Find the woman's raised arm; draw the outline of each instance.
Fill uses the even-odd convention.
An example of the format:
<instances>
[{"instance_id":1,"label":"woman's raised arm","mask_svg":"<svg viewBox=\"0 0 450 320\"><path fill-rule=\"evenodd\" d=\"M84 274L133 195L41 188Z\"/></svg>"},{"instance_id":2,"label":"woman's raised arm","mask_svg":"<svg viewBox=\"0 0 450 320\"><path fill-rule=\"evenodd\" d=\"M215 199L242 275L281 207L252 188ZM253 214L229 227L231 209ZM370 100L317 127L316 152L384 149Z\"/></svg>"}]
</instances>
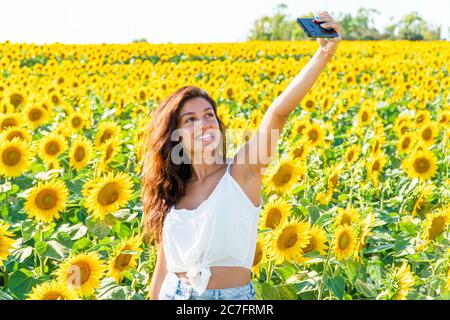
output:
<instances>
[{"instance_id":1,"label":"woman's raised arm","mask_svg":"<svg viewBox=\"0 0 450 320\"><path fill-rule=\"evenodd\" d=\"M263 175L262 169L268 166L273 159L278 139L284 127L289 115L295 108L307 93L315 82L326 65L332 58L337 48L338 43L341 39L342 29L336 21L324 10L316 21L327 22L321 25L325 28L330 27L334 29L339 33L338 37L332 38L328 41L322 38L317 39L320 46L312 58L282 93L281 95L277 97L266 111L256 132L252 137L237 153L238 161L245 162L245 167L258 175Z\"/></svg>"}]
</instances>

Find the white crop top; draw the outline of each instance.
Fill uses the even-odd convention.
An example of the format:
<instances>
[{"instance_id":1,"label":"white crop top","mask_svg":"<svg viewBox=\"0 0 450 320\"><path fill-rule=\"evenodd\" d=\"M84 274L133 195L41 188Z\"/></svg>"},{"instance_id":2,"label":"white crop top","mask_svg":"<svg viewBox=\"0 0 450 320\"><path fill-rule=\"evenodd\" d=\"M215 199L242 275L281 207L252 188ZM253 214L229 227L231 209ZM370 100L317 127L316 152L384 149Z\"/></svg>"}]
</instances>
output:
<instances>
[{"instance_id":1,"label":"white crop top","mask_svg":"<svg viewBox=\"0 0 450 320\"><path fill-rule=\"evenodd\" d=\"M206 289L211 275L209 266L241 266L251 270L255 254L259 213L262 206L262 196L259 204L256 208L230 173L231 161L225 173L209 197L200 204L197 208L192 210L184 209L176 209L172 206L166 217L163 226L163 245L168 273L187 272L187 276L192 287L201 295Z\"/></svg>"}]
</instances>

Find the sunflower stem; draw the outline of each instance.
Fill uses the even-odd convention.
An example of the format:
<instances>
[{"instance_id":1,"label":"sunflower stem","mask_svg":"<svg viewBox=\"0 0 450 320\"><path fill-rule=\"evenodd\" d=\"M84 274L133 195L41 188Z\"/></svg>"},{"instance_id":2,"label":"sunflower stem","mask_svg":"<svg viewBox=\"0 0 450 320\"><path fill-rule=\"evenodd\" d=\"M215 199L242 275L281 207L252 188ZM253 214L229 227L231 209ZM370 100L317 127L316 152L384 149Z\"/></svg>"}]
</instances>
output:
<instances>
[{"instance_id":1,"label":"sunflower stem","mask_svg":"<svg viewBox=\"0 0 450 320\"><path fill-rule=\"evenodd\" d=\"M44 265L42 259L42 258L39 254L38 256L39 262L39 266L40 274L43 275L44 275ZM42 243L43 241L43 226L40 222L38 226L39 232L39 238Z\"/></svg>"},{"instance_id":2,"label":"sunflower stem","mask_svg":"<svg viewBox=\"0 0 450 320\"><path fill-rule=\"evenodd\" d=\"M318 290L318 300L321 300L323 295L323 289L324 281L328 267L329 263L329 261L331 254L331 249L329 249L327 254L327 258L326 258L324 266L323 273L320 284Z\"/></svg>"},{"instance_id":3,"label":"sunflower stem","mask_svg":"<svg viewBox=\"0 0 450 320\"><path fill-rule=\"evenodd\" d=\"M267 283L270 284L272 274L273 266L273 261L271 260L270 259L268 263L267 276Z\"/></svg>"}]
</instances>

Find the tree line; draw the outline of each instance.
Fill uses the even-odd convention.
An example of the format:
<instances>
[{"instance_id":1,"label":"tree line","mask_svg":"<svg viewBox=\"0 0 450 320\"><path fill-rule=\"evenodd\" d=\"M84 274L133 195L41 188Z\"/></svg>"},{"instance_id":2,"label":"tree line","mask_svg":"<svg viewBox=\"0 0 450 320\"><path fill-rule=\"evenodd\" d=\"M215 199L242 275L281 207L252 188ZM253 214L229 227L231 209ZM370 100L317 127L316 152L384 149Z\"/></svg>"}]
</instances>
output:
<instances>
[{"instance_id":1,"label":"tree line","mask_svg":"<svg viewBox=\"0 0 450 320\"><path fill-rule=\"evenodd\" d=\"M374 16L381 13L377 10L372 8L364 8L360 7L354 15L347 13L339 13L336 17L333 13L334 18L342 27L344 35L344 39L349 40L446 40L441 37L442 30L440 25L434 26L430 26L419 13L414 11L405 15L398 21L394 21L393 17L390 18L390 24L381 31L376 28L374 22ZM255 21L247 37L248 40L298 40L309 39L293 18L288 13L288 5L281 3L274 8L272 17L267 15L260 18ZM307 13L296 17L314 17L315 13L308 12ZM450 39L450 27L447 31Z\"/></svg>"}]
</instances>

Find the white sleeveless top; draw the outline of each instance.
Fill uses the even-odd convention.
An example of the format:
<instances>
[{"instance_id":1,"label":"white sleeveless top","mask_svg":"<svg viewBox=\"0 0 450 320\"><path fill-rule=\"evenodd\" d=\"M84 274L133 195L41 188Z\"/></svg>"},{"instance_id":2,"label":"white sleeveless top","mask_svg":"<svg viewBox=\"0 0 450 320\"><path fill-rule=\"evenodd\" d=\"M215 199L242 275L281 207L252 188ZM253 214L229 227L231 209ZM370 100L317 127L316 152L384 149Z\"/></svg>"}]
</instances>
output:
<instances>
[{"instance_id":1,"label":"white sleeveless top","mask_svg":"<svg viewBox=\"0 0 450 320\"><path fill-rule=\"evenodd\" d=\"M211 275L209 266L241 266L252 270L257 238L257 229L262 201L262 196L259 204L256 208L230 173L231 161L225 173L209 197L205 200L194 210L182 209L176 209L172 206L165 219L162 232L164 250L168 272L187 272L187 276L192 287L201 295L206 289Z\"/></svg>"}]
</instances>

